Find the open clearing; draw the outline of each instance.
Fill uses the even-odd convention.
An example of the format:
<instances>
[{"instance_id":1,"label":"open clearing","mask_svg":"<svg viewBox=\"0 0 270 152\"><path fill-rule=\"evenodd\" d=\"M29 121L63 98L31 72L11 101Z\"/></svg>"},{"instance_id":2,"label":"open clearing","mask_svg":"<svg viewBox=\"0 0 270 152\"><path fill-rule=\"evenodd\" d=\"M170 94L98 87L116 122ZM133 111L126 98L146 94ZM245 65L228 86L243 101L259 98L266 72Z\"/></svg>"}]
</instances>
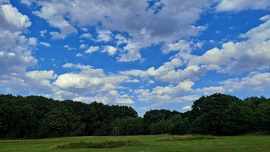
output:
<instances>
[{"instance_id":1,"label":"open clearing","mask_svg":"<svg viewBox=\"0 0 270 152\"><path fill-rule=\"evenodd\" d=\"M188 136L159 135L149 135L145 136L117 136L95 137L77 137L57 138L51 139L29 140L0 140L0 152L46 152L50 151L55 152L74 152L72 151L81 152L91 151L104 152L128 152L138 151L145 152L163 152L161 151L168 152L178 151L185 152L200 152L204 151L211 152L258 152L270 152L270 136L256 135L237 136L229 137ZM144 144L137 145L132 145L115 148L87 148L65 149L59 149L55 147L72 143L106 143L111 141L138 141Z\"/></svg>"}]
</instances>

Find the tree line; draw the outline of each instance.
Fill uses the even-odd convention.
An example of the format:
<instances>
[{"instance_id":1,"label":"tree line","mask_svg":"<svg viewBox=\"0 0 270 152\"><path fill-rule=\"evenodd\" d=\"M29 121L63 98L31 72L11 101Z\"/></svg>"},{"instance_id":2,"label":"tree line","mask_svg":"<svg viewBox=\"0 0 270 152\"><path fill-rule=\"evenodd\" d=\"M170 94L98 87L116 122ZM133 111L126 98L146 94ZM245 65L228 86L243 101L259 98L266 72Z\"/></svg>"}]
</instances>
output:
<instances>
[{"instance_id":1,"label":"tree line","mask_svg":"<svg viewBox=\"0 0 270 152\"><path fill-rule=\"evenodd\" d=\"M191 110L184 113L162 109L151 110L146 112L143 117L139 117L136 111L132 108L128 106L108 105L96 102L88 104L69 100L60 101L40 96L14 96L10 94L5 95L3 94L0 95L0 138L18 139L19 138L41 138L75 136L87 136L126 135L168 134L196 134L219 135L236 135L257 132L270 133L270 99L263 97L249 97L242 100L234 96L217 93L209 96L204 96L194 102Z\"/></svg>"}]
</instances>

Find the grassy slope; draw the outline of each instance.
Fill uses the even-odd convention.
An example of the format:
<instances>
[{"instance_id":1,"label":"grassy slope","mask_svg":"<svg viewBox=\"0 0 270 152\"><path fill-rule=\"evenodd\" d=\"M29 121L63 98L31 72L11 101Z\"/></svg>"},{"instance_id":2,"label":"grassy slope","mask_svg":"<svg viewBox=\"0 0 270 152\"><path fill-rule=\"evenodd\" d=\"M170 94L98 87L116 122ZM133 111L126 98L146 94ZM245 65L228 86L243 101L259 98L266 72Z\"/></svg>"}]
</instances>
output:
<instances>
[{"instance_id":1,"label":"grassy slope","mask_svg":"<svg viewBox=\"0 0 270 152\"><path fill-rule=\"evenodd\" d=\"M179 151L183 152L187 151L198 152L204 151L211 152L257 152L270 152L270 136L251 135L247 136L221 137L216 137L216 139L195 140L177 141L161 141L159 140L170 137L173 137L169 135L159 135L155 136L127 136L105 137L83 137L63 138L53 139L31 140L0 140L0 151L3 152L46 152L50 151L55 152L74 152L72 151L80 152L89 151L89 149L53 149L55 146L82 141L87 142L96 142L116 140L137 140L141 141L147 145L143 146L139 146L125 147L109 149L91 149L91 151L104 152L116 152L125 151L123 152L131 151L129 152L136 151L153 152L157 151L160 152Z\"/></svg>"}]
</instances>

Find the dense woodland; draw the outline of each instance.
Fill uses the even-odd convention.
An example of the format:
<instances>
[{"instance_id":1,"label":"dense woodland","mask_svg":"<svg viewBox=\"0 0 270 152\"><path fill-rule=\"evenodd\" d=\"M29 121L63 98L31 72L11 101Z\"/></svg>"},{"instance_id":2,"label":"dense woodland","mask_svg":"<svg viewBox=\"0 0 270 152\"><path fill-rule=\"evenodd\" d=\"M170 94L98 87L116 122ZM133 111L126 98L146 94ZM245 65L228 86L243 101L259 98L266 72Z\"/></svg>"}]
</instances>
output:
<instances>
[{"instance_id":1,"label":"dense woodland","mask_svg":"<svg viewBox=\"0 0 270 152\"><path fill-rule=\"evenodd\" d=\"M137 112L132 108L127 106L105 105L101 103L95 102L88 104L69 100L61 101L51 99L40 96L29 96L25 97L21 96L6 95L0 94L0 138L8 138L12 139L23 138L41 138L71 136L114 135L130 135L153 134L163 134L167 133L174 134L196 134L219 135L235 135L258 132L266 133L270 133L270 99L263 97L250 97L243 100L233 96L222 94L214 94L210 96L204 96L194 102L192 110L182 113L175 111L171 111L163 109L147 111L143 117L138 117Z\"/></svg>"}]
</instances>

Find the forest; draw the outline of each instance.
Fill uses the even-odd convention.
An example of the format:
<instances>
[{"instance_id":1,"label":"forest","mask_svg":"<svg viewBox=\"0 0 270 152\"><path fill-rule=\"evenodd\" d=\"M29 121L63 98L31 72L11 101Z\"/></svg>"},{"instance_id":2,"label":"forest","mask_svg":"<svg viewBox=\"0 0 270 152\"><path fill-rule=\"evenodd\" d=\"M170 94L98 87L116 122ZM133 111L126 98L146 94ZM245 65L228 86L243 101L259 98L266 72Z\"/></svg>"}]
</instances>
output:
<instances>
[{"instance_id":1,"label":"forest","mask_svg":"<svg viewBox=\"0 0 270 152\"><path fill-rule=\"evenodd\" d=\"M237 97L224 94L216 93L209 96L204 96L195 101L192 106L192 110L183 113L162 109L151 110L146 112L143 117L139 117L136 111L132 108L128 106L108 105L97 102L93 102L89 104L68 100L61 101L39 96L16 96L9 94L0 94L0 138L5 139L23 139L46 138L76 136L87 136L128 135L168 134L193 134L216 135L228 136L259 132L262 133L270 133L270 99L263 97L248 97L244 99L240 99Z\"/></svg>"}]
</instances>

